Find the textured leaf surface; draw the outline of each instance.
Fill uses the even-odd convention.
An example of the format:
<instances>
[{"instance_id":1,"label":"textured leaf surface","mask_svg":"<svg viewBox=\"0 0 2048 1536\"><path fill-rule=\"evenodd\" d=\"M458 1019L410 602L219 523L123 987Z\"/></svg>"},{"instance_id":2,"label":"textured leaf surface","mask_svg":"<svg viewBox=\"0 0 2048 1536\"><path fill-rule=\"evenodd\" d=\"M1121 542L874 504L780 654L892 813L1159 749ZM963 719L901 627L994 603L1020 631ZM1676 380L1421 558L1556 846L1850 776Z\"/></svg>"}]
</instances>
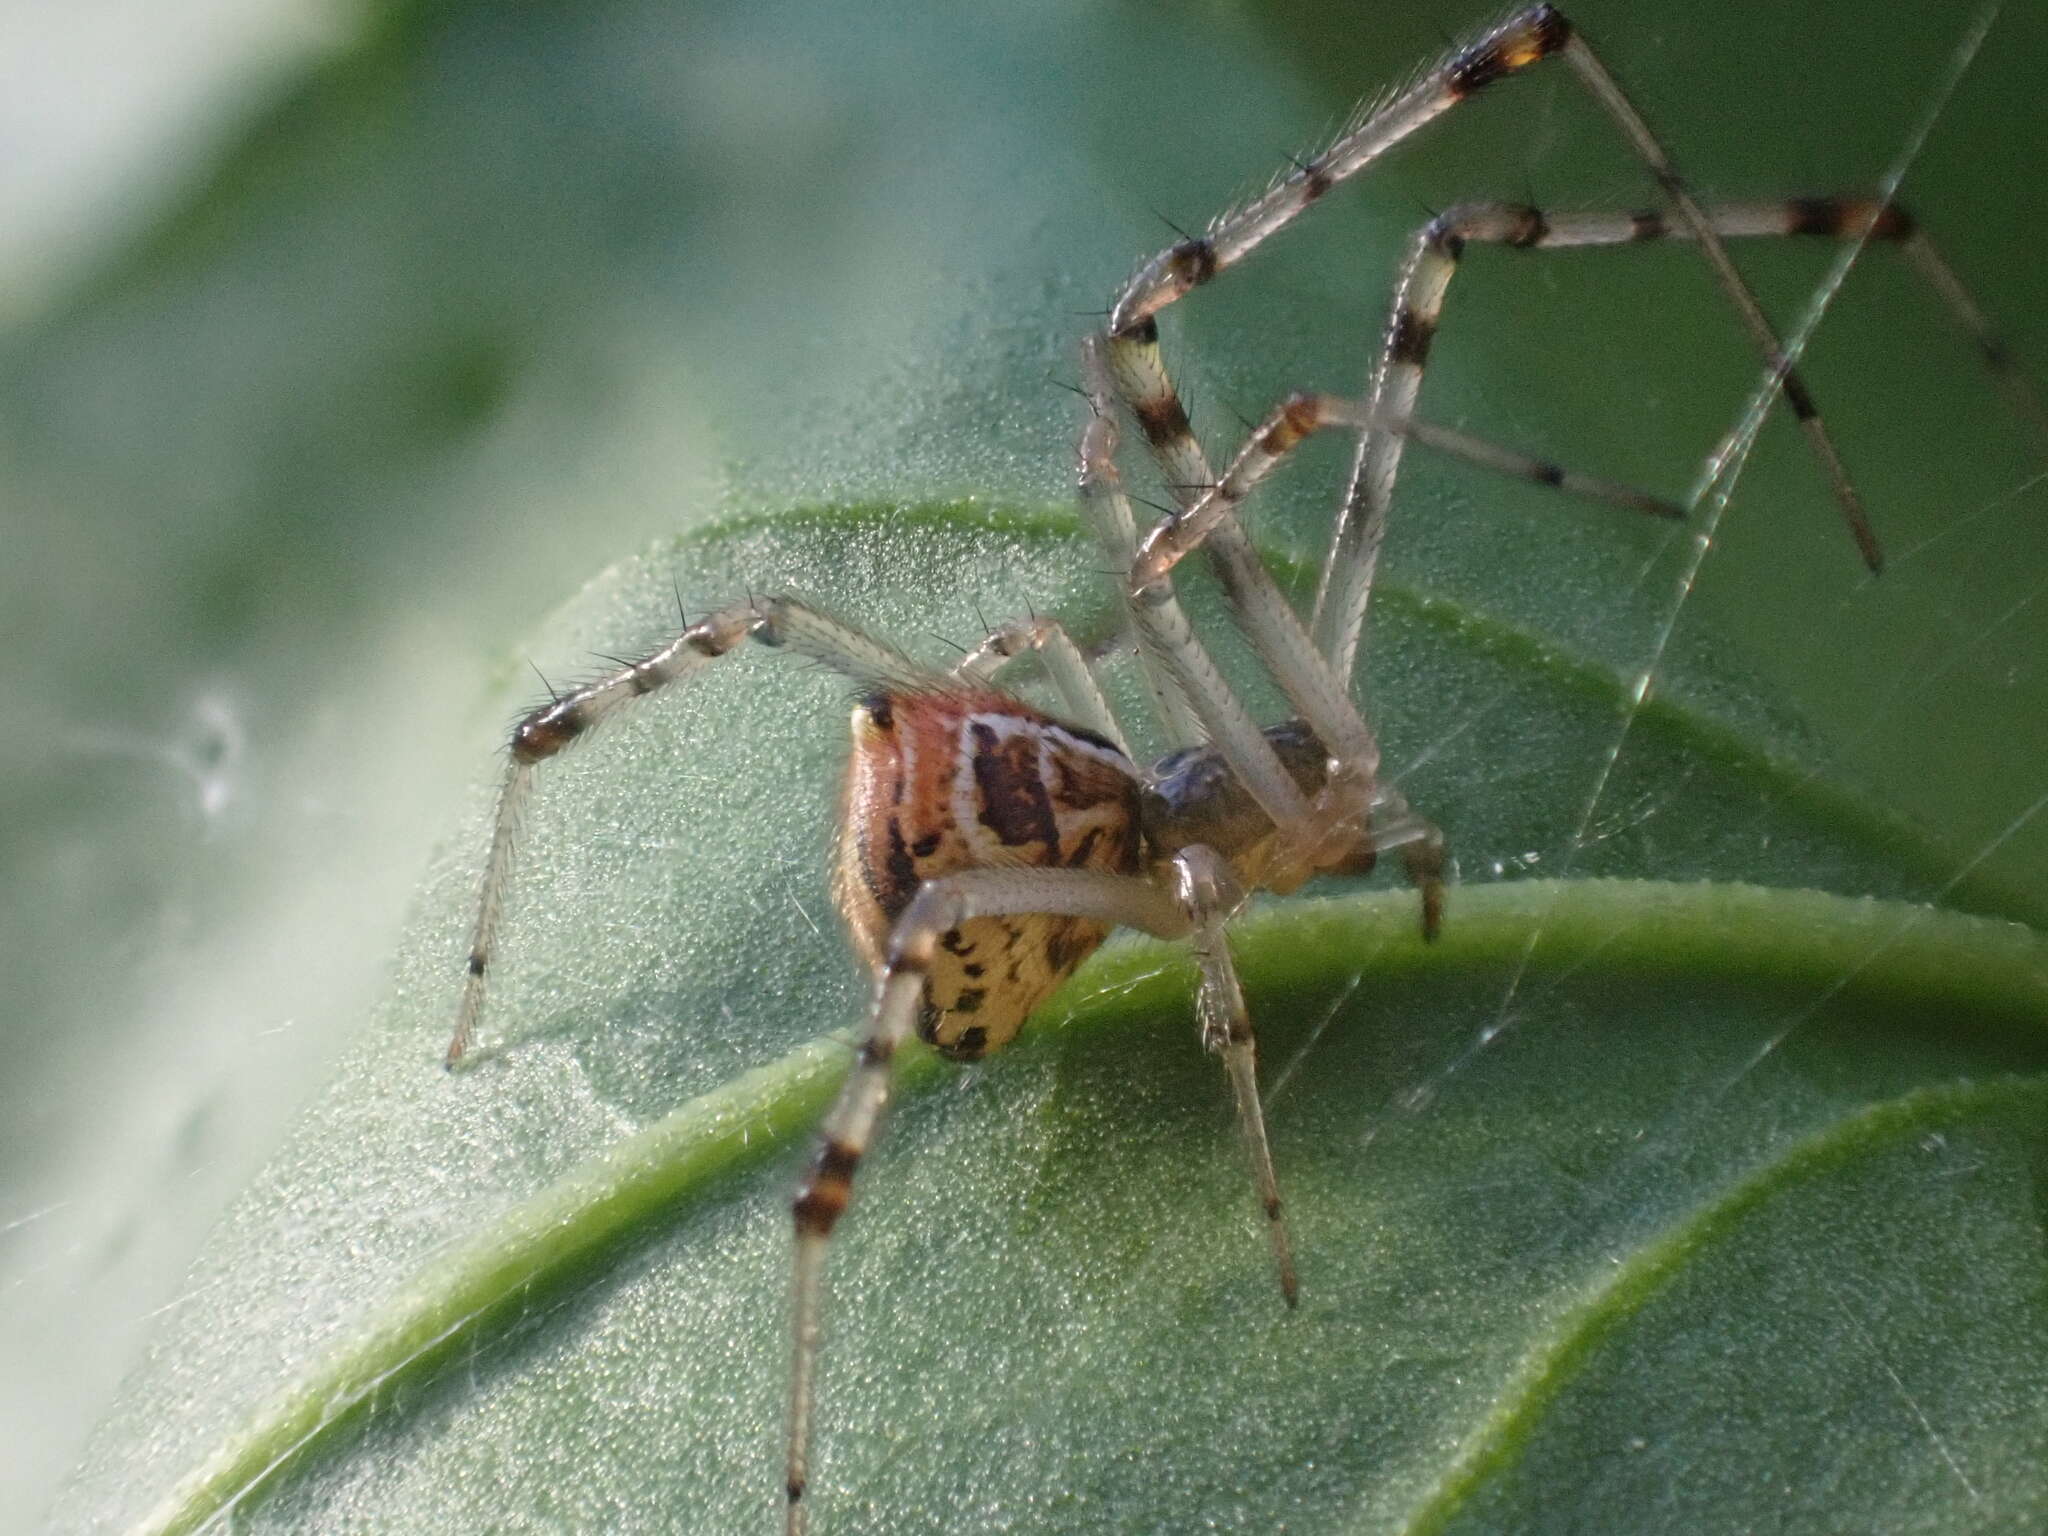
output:
<instances>
[{"instance_id":1,"label":"textured leaf surface","mask_svg":"<svg viewBox=\"0 0 2048 1536\"><path fill-rule=\"evenodd\" d=\"M870 1170L838 1256L821 1499L840 1529L956 1528L961 1507L1011 1529L1430 1527L1449 1518L1570 1526L1795 1433L1790 1397L1753 1380L1925 1374L1863 1404L1839 1439L1888 1473L1855 1481L1871 1520L1916 1491L1932 1517L1975 1467L2007 1510L2039 1498L2032 1431L2000 1412L2039 1388L2027 1203L2039 1092L2005 1074L2039 1068L2048 955L2024 927L1936 914L1871 826L1764 760L1723 751L1706 723L1670 710L1630 737L1642 794L1687 765L1687 806L1656 817L1660 867L1685 881L1811 870L1883 903L1711 883L1468 885L1442 947L1424 950L1406 897L1275 907L1244 938L1276 1133L1312 1293L1297 1317L1278 1306L1216 1071L1193 1044L1182 963L1147 945L1114 951L1041 1038L970 1074L926 1066ZM763 858L757 827L772 819L819 843L821 819L788 812L829 770L844 684L758 654L565 760L535 813L496 1006L504 1050L455 1080L433 1072L471 888L476 833L451 842L390 1004L213 1247L153 1375L109 1433L114 1485L144 1489L143 1466L214 1466L193 1510L305 1443L315 1454L245 1517L266 1529L459 1525L481 1507L517 1523L653 1523L680 1507L714 1530L765 1518L775 1484L788 1185L840 1051L803 1044L821 1021L855 1017L859 989L816 893L817 846ZM929 508L844 510L714 531L613 571L556 622L564 644L661 625L663 569L716 589L752 570L920 569L944 592L977 571L1071 610L1079 542L1055 519ZM1614 695L1531 643L1393 601L1382 632L1430 699L1488 698L1499 717L1556 722L1504 784L1468 757L1467 861L1525 832ZM1962 1334L1917 1334L1930 1221L1988 1294ZM1607 1373L1697 1376L1705 1353L1729 1381L1616 1422ZM240 1326L258 1297L282 1303L302 1386L279 1407L276 1336ZM1787 1337L1783 1290L1834 1294L1820 1326ZM1519 1468L1554 1455L1582 1464L1583 1489L1519 1482ZM1959 1348L1983 1363L1964 1414L1949 1376ZM1622 834L1587 852L1587 872L1630 855ZM1853 1230L1868 1262L1837 1272L1833 1246ZM1938 1383L1943 1423L1904 1433ZM1715 1498L1738 1529L1758 1508ZM1815 1503L1819 1529L1852 1505Z\"/></svg>"},{"instance_id":2,"label":"textured leaf surface","mask_svg":"<svg viewBox=\"0 0 2048 1536\"><path fill-rule=\"evenodd\" d=\"M457 1080L439 1074L501 720L555 678L662 638L674 612L772 584L808 593L935 658L1027 605L1107 633L1097 562L1064 513L1078 319L1162 236L1146 209L1201 220L1471 14L1029 12L971 27L939 9L621 5L398 7L255 129L187 208L10 346L0 474L24 525L6 611L35 642L11 657L4 828L16 1027L1 1143L24 1222L6 1228L14 1415L25 1427L149 1340L57 1510L66 1530L200 1519L224 1499L249 1529L764 1529L775 1513L788 1195L802 1138L862 999L819 876L847 693L839 681L750 654L563 762L537 799L491 1019L505 1049ZM1382 889L1260 909L1243 936L1306 1297L1290 1317L1275 1296L1218 1073L1196 1048L1172 951L1116 946L1015 1050L973 1072L917 1067L837 1252L818 1494L821 1531L2014 1529L2044 1516L2040 1106L2048 541L2026 441L1924 295L1873 251L1815 341L1810 371L1894 554L1882 582L1862 581L1794 432L1775 422L1696 575L1690 540L1416 456L1391 538L1364 689L1402 787L1449 830L1463 876L1443 945L1423 951L1404 897ZM1454 293L1424 400L1435 418L1670 492L1729 421L1754 366L1684 251L1474 256ZM1422 208L1485 195L1595 208L1647 201L1643 179L1562 77L1515 80L1170 321L1201 425L1218 450L1287 389L1356 387L1394 256ZM1579 9L1710 195L1868 188L1893 165L1964 23L1946 6L1799 13L1763 6ZM1904 188L2027 357L2048 357L2033 149L2010 107L2038 82L2048 31L2017 9L1995 29ZM1311 451L1259 508L1256 532L1299 594L1343 464ZM1796 316L1827 253L1744 250L1773 314ZM438 847L401 940L390 936L430 840Z\"/></svg>"}]
</instances>

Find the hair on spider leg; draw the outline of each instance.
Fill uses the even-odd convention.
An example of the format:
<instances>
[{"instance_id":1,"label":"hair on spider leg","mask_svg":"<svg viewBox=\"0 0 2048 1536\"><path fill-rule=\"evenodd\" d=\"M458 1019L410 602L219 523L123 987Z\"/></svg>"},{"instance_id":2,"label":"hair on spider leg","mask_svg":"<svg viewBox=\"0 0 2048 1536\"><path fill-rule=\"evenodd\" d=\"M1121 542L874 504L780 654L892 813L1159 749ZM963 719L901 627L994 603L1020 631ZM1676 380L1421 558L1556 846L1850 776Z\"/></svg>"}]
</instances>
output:
<instances>
[{"instance_id":1,"label":"hair on spider leg","mask_svg":"<svg viewBox=\"0 0 2048 1536\"><path fill-rule=\"evenodd\" d=\"M1326 184L1325 174L1320 166L1319 157L1312 156L1306 159L1292 151L1282 151L1279 158L1283 163L1267 179L1263 190L1268 193L1278 186L1299 180L1304 183L1316 182Z\"/></svg>"},{"instance_id":2,"label":"hair on spider leg","mask_svg":"<svg viewBox=\"0 0 2048 1536\"><path fill-rule=\"evenodd\" d=\"M1131 502L1158 513L1163 517L1178 517L1182 509L1175 505L1164 503L1130 492L1127 497Z\"/></svg>"},{"instance_id":3,"label":"hair on spider leg","mask_svg":"<svg viewBox=\"0 0 2048 1536\"><path fill-rule=\"evenodd\" d=\"M561 697L550 681L533 660L529 657L527 661L529 666L541 683L552 703L559 704Z\"/></svg>"}]
</instances>

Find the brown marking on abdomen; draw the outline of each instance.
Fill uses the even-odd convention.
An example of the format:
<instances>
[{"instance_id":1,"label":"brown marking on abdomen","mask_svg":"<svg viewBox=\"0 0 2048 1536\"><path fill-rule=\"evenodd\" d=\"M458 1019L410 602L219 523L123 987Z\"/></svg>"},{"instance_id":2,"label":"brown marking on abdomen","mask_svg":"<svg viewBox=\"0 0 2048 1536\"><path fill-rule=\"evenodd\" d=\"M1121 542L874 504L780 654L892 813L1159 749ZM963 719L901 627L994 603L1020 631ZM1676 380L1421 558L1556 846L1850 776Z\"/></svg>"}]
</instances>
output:
<instances>
[{"instance_id":1,"label":"brown marking on abdomen","mask_svg":"<svg viewBox=\"0 0 2048 1536\"><path fill-rule=\"evenodd\" d=\"M990 689L889 693L864 701L853 716L854 747L846 772L835 899L857 947L871 968L881 965L893 925L923 882L964 870L1001 865L1086 868L1136 876L1141 866L1137 771L1112 745ZM1006 1044L1038 1006L1107 935L1105 925L1069 917L1027 914L965 920L933 944L917 1033L948 1057L971 1059Z\"/></svg>"}]
</instances>

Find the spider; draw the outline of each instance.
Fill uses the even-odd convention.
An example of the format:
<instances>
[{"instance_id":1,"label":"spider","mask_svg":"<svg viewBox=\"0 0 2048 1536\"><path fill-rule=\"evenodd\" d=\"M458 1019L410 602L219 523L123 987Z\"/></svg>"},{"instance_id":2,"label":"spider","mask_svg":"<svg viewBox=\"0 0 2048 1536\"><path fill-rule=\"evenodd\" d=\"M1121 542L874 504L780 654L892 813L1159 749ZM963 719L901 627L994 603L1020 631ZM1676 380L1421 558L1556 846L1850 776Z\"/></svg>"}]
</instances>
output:
<instances>
[{"instance_id":1,"label":"spider","mask_svg":"<svg viewBox=\"0 0 2048 1536\"><path fill-rule=\"evenodd\" d=\"M1057 620L1034 618L1000 626L951 670L938 670L791 595L750 596L707 613L657 650L531 712L513 731L447 1064L463 1059L479 1022L522 809L538 767L630 703L691 677L747 639L814 659L858 681L833 883L834 900L875 987L855 1058L794 1201L793 1343L787 1428L785 1530L805 1530L827 1247L890 1095L892 1059L912 1031L943 1055L966 1063L1000 1049L1115 926L1192 943L1201 1042L1223 1062L1286 1305L1297 1301L1297 1268L1259 1098L1254 1030L1227 942L1227 924L1253 890L1286 894L1321 876L1359 876L1393 853L1418 891L1425 937L1443 921L1445 842L1380 774L1378 745L1350 690L1401 454L1410 439L1526 480L1656 517L1683 518L1683 507L1420 419L1414 409L1449 283L1469 242L1542 249L1672 239L1695 243L1820 460L1862 561L1876 572L1882 552L1811 394L1724 247L1734 237L1809 235L1897 244L1976 340L1986 362L2038 427L2043 416L1967 292L1903 210L1886 200L1817 198L1702 206L1598 55L1560 11L1540 4L1508 19L1360 118L1319 155L1292 165L1261 194L1142 264L1082 348L1088 415L1078 443L1080 506L1113 570L1147 694L1174 749L1148 768L1134 758L1087 656ZM1559 57L1620 129L1663 196L1658 210L1556 214L1521 205L1466 204L1431 218L1415 233L1398 276L1377 363L1363 398L1297 393L1272 410L1218 475L1207 461L1159 352L1158 312L1238 264L1332 189L1440 115L1497 80ZM1237 520L1253 489L1306 437L1332 428L1359 440L1310 614L1303 619L1261 561ZM1176 598L1174 567L1198 550L1214 569L1233 618L1294 715L1262 728L1221 675ZM1175 504L1142 538L1117 466L1120 415L1136 422ZM997 686L1008 663L1036 655L1064 711L1046 713Z\"/></svg>"}]
</instances>

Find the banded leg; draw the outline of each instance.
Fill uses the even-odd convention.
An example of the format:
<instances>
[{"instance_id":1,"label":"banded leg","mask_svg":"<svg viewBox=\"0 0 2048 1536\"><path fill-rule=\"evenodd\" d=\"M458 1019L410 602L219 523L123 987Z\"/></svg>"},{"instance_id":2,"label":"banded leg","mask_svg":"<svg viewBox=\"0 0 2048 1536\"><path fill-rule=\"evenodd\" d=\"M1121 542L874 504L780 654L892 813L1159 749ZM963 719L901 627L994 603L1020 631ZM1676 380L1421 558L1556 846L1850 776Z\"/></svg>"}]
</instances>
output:
<instances>
[{"instance_id":1,"label":"banded leg","mask_svg":"<svg viewBox=\"0 0 2048 1536\"><path fill-rule=\"evenodd\" d=\"M1695 230L1654 210L1553 214L1521 204L1474 204L1448 210L1418 229L1402 265L1367 400L1360 446L1320 580L1311 624L1316 643L1341 674L1350 675L1361 639L1377 557L1391 503L1405 436L1426 437L1412 418L1447 290L1467 244L1476 241L1522 250L1598 247L1665 239L1694 240ZM1701 210L1706 224L1723 239L1804 236L1897 243L1973 341L2016 410L2048 443L2048 417L1979 308L1907 212L1894 205L1866 199L1797 199L1718 205ZM1536 478L1564 487L1568 472L1531 460ZM1665 511L1670 505L1643 499L1643 510ZM1382 423L1411 422L1405 434ZM1874 539L1865 549L1866 558L1877 559Z\"/></svg>"},{"instance_id":2,"label":"banded leg","mask_svg":"<svg viewBox=\"0 0 2048 1536\"><path fill-rule=\"evenodd\" d=\"M1164 444L1187 428L1186 414L1156 360L1157 312L1239 262L1333 188L1482 88L1553 55L1562 57L1646 165L1678 220L1698 243L1720 287L1804 429L1810 448L1823 465L1846 523L1868 562L1877 558L1866 515L1803 380L1785 355L1779 339L1682 176L1614 77L1564 15L1546 3L1519 13L1386 102L1321 153L1275 182L1266 192L1216 219L1202 235L1183 240L1145 263L1112 305L1108 329L1112 344L1151 352L1151 364L1111 359L1121 395L1139 419L1171 482L1190 483Z\"/></svg>"},{"instance_id":3,"label":"banded leg","mask_svg":"<svg viewBox=\"0 0 2048 1536\"><path fill-rule=\"evenodd\" d=\"M1894 246L1950 314L1951 321L1971 343L2014 414L2035 437L2037 447L2048 449L2048 410L1984 310L1909 210L1892 201L1857 197L1806 197L1715 205L1704 210L1708 225L1725 238L1817 237L1822 239L1875 242ZM1672 225L1651 210L1621 215L1546 215L1525 209L1544 223L1542 238L1527 243L1543 247L1611 245L1657 239L1693 240L1691 229Z\"/></svg>"},{"instance_id":4,"label":"banded leg","mask_svg":"<svg viewBox=\"0 0 2048 1536\"><path fill-rule=\"evenodd\" d=\"M1210 739L1259 808L1282 830L1303 834L1309 827L1309 803L1257 725L1221 675L1182 610L1170 582L1162 581L1134 594L1118 582L1143 658L1160 684L1159 690L1186 712L1191 726L1186 740ZM1102 351L1092 342L1084 346L1083 362L1091 412L1080 443L1079 488L1082 505L1119 572L1129 569L1136 550L1135 524L1115 463L1117 434Z\"/></svg>"},{"instance_id":5,"label":"banded leg","mask_svg":"<svg viewBox=\"0 0 2048 1536\"><path fill-rule=\"evenodd\" d=\"M1298 1303L1298 1281L1257 1083L1255 1035L1227 941L1226 923L1245 898L1227 862L1209 848L1196 846L1184 850L1171 861L1175 893L1191 924L1191 941L1201 978L1197 1013L1205 1048L1221 1057L1230 1084L1261 1207L1265 1216L1283 1296L1290 1309Z\"/></svg>"},{"instance_id":6,"label":"banded leg","mask_svg":"<svg viewBox=\"0 0 2048 1536\"><path fill-rule=\"evenodd\" d=\"M1098 346L1092 338L1083 345L1083 364L1088 380L1083 393L1090 413L1078 446L1077 481L1079 507L1112 574L1129 571L1137 548L1136 522L1114 463L1117 435ZM1186 747L1205 739L1207 732L1190 693L1179 684L1136 619L1127 596L1118 593L1137 640L1138 669L1169 747ZM1172 606L1180 627L1187 627L1176 602Z\"/></svg>"},{"instance_id":7,"label":"banded leg","mask_svg":"<svg viewBox=\"0 0 2048 1536\"><path fill-rule=\"evenodd\" d=\"M1340 688L1335 692L1366 746L1343 760L1353 766L1343 775L1334 774L1313 806L1194 634L1168 577L1135 591L1120 582L1121 593L1151 679L1166 698L1178 702L1280 834L1274 856L1260 868L1240 871L1255 883L1282 892L1295 888L1318 868L1340 866L1360 847L1372 777L1377 767L1377 746ZM1083 506L1109 552L1121 557L1115 569L1128 570L1135 553L1134 522L1113 460L1117 439L1104 349L1093 338L1084 347L1083 362L1092 412L1081 439L1080 492ZM1306 648L1306 634L1254 556L1250 559ZM1333 735L1317 736L1335 754ZM1351 801L1330 809L1339 794ZM1311 651L1308 664L1323 668Z\"/></svg>"},{"instance_id":8,"label":"banded leg","mask_svg":"<svg viewBox=\"0 0 2048 1536\"><path fill-rule=\"evenodd\" d=\"M1443 834L1435 824L1410 807L1404 796L1390 786L1382 785L1376 790L1373 815L1373 843L1376 854L1395 850L1401 856L1407 880L1420 893L1422 904L1421 932L1425 940L1434 940L1440 933L1445 902L1447 855Z\"/></svg>"},{"instance_id":9,"label":"banded leg","mask_svg":"<svg viewBox=\"0 0 2048 1536\"><path fill-rule=\"evenodd\" d=\"M1116 440L1106 397L1119 363L1142 400L1147 384L1165 389L1164 408L1179 424L1170 431L1145 428L1187 515L1208 496L1223 501L1225 512L1207 524L1205 543L1234 614L1286 694L1330 755L1333 767L1298 833L1260 793L1250 771L1280 763L1269 741L1243 718L1250 743L1202 718L1225 761L1282 834L1274 866L1243 870L1255 883L1285 893L1319 868L1341 868L1364 846L1383 847L1379 816L1398 806L1404 864L1423 897L1423 932L1434 939L1442 923L1444 854L1440 832L1409 810L1397 792L1377 782L1378 746L1342 680L1316 654L1305 627L1235 521L1227 481L1211 484L1206 461L1157 361L1157 346L1120 348L1115 338L1095 338L1083 349L1094 414L1083 437L1083 498L1114 496L1127 528L1131 518L1117 486L1113 457ZM1157 651L1162 669L1172 674L1178 656L1189 655L1215 675L1173 596L1170 561L1155 579L1145 580L1144 556L1132 550L1124 592L1143 651ZM1318 396L1297 396L1282 407L1239 456L1245 492L1306 433L1328 424L1358 425L1355 404ZM1236 705L1218 679L1223 703ZM1294 850L1315 847L1306 858Z\"/></svg>"},{"instance_id":10,"label":"banded leg","mask_svg":"<svg viewBox=\"0 0 2048 1536\"><path fill-rule=\"evenodd\" d=\"M820 1146L794 1200L793 1333L786 1472L787 1532L799 1536L807 1526L805 1497L822 1321L824 1264L832 1230L851 1199L853 1177L871 1143L890 1094L892 1058L915 1026L928 972L945 934L969 918L1024 914L1066 915L1138 929L1172 939L1189 933L1193 919L1176 897L1148 880L1084 870L1023 868L971 870L924 884L896 921L876 981L870 1016L849 1075L822 1127Z\"/></svg>"},{"instance_id":11,"label":"banded leg","mask_svg":"<svg viewBox=\"0 0 2048 1536\"><path fill-rule=\"evenodd\" d=\"M1278 685L1329 752L1334 766L1315 802L1316 828L1306 829L1323 850L1301 862L1304 872L1332 865L1331 850L1359 847L1379 758L1377 742L1350 696L1346 681L1335 674L1314 647L1307 629L1239 526L1227 516L1213 523L1201 548L1216 572L1231 614ZM1091 341L1088 358L1135 414L1183 516L1217 485L1160 360L1155 335L1148 341L1113 335ZM1171 599L1171 573L1141 583L1136 561L1124 593L1135 614ZM1292 838L1288 825L1276 816L1275 822Z\"/></svg>"},{"instance_id":12,"label":"banded leg","mask_svg":"<svg viewBox=\"0 0 2048 1536\"><path fill-rule=\"evenodd\" d=\"M1335 396L1298 393L1289 397L1255 429L1219 479L1185 510L1165 515L1141 542L1129 578L1134 589L1156 581L1210 538L1226 519L1236 518L1254 489L1276 468L1283 457L1313 433L1334 427L1415 440L1453 457L1572 495L1676 520L1685 517L1683 507L1634 488L1573 471L1555 463L1414 417L1398 417L1376 412L1370 403Z\"/></svg>"},{"instance_id":13,"label":"banded leg","mask_svg":"<svg viewBox=\"0 0 2048 1536\"><path fill-rule=\"evenodd\" d=\"M497 800L491 844L468 952L464 990L444 1062L452 1070L471 1047L482 1011L485 983L508 887L519 827L536 769L629 704L692 676L747 638L804 655L858 678L910 686L930 686L943 681L901 652L788 596L753 597L717 610L647 656L568 693L524 717L512 732L509 766Z\"/></svg>"},{"instance_id":14,"label":"banded leg","mask_svg":"<svg viewBox=\"0 0 2048 1536\"><path fill-rule=\"evenodd\" d=\"M1128 757L1132 755L1088 659L1057 620L1036 617L1006 623L987 635L978 647L952 669L952 678L963 682L990 683L1010 661L1029 652L1038 654L1054 687L1068 721L1106 739Z\"/></svg>"}]
</instances>

